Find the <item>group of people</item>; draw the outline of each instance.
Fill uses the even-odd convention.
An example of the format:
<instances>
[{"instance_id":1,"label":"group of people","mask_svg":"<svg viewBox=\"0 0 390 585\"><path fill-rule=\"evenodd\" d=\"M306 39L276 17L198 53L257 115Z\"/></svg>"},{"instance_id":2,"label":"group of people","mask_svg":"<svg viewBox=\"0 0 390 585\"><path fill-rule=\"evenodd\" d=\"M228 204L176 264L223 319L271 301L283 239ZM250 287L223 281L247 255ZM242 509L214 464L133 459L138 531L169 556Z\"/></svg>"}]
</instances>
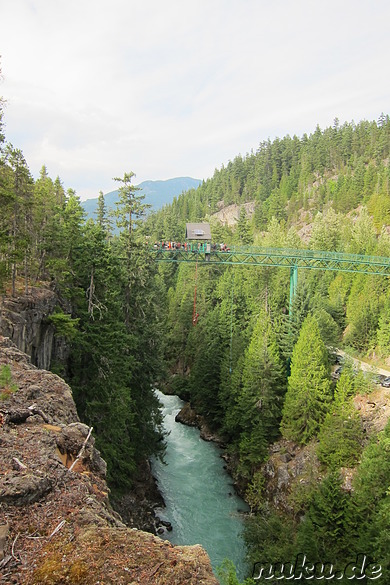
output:
<instances>
[{"instance_id":1,"label":"group of people","mask_svg":"<svg viewBox=\"0 0 390 585\"><path fill-rule=\"evenodd\" d=\"M190 249L191 244L186 242L182 243L181 242L169 241L166 242L164 241L160 242L155 242L154 244L154 248L157 249L183 249L187 251L187 249Z\"/></svg>"},{"instance_id":2,"label":"group of people","mask_svg":"<svg viewBox=\"0 0 390 585\"><path fill-rule=\"evenodd\" d=\"M218 251L227 252L231 250L229 249L225 243L216 244L216 243L210 245L206 242L185 242L165 241L157 242L157 240L154 244L154 249L178 250L191 251L210 251L210 250L214 252Z\"/></svg>"}]
</instances>

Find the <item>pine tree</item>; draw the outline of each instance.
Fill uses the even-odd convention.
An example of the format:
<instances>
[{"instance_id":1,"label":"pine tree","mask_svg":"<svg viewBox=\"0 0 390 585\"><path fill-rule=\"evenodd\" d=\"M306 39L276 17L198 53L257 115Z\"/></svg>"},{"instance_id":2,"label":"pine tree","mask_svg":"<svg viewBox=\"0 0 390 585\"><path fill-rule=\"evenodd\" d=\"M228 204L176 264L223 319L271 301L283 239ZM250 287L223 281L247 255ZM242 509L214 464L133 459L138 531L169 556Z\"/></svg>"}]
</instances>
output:
<instances>
[{"instance_id":1,"label":"pine tree","mask_svg":"<svg viewBox=\"0 0 390 585\"><path fill-rule=\"evenodd\" d=\"M11 268L12 294L15 295L16 289L16 277L19 270L24 272L25 280L25 291L27 292L29 274L28 265L28 251L31 247L31 212L33 180L22 152L18 149L13 148L12 144L8 144L5 149L5 160L10 172L8 176L10 180L9 185L9 203L8 214L9 236L7 253Z\"/></svg>"},{"instance_id":2,"label":"pine tree","mask_svg":"<svg viewBox=\"0 0 390 585\"><path fill-rule=\"evenodd\" d=\"M152 383L158 378L161 359L159 345L159 322L151 263L137 252L130 266L134 274L130 299L126 297L127 271L124 265L122 242L109 241L99 225L89 221L82 231L82 238L74 238L78 244L71 250L73 283L71 287L73 311L79 318L79 334L73 339L70 360L70 383L74 392L80 417L94 427L99 448L107 462L110 485L117 490L128 488L134 477L139 463L162 450L161 433L161 417L158 401L153 392ZM67 217L68 229L77 232L78 212L77 200L71 198L72 204Z\"/></svg>"},{"instance_id":3,"label":"pine tree","mask_svg":"<svg viewBox=\"0 0 390 585\"><path fill-rule=\"evenodd\" d=\"M63 185L59 176L57 176L54 182L54 194L56 205L60 208L64 205L65 201L65 191Z\"/></svg>"},{"instance_id":4,"label":"pine tree","mask_svg":"<svg viewBox=\"0 0 390 585\"><path fill-rule=\"evenodd\" d=\"M242 432L240 443L240 455L241 463L251 466L260 463L266 455L268 442L277 439L281 413L282 398L285 390L285 377L271 321L268 315L261 313L253 330L251 341L245 353L242 376L241 389L236 399L237 403L236 412Z\"/></svg>"},{"instance_id":5,"label":"pine tree","mask_svg":"<svg viewBox=\"0 0 390 585\"><path fill-rule=\"evenodd\" d=\"M39 179L35 182L34 189L34 203L32 217L32 221L34 237L33 248L33 254L35 262L35 280L48 278L48 274L46 268L48 257L48 252L55 236L56 226L58 230L58 224L56 220L53 224L54 215L57 213L55 188L52 179L49 177L46 166L42 166Z\"/></svg>"},{"instance_id":6,"label":"pine tree","mask_svg":"<svg viewBox=\"0 0 390 585\"><path fill-rule=\"evenodd\" d=\"M354 374L351 366L345 365L342 373L336 387L334 399L329 411L326 415L318 436L319 441L317 452L319 460L333 468L342 467L353 467L359 460L362 451L363 439L363 430L361 418L358 413L352 402L352 397L355 393L354 382Z\"/></svg>"},{"instance_id":7,"label":"pine tree","mask_svg":"<svg viewBox=\"0 0 390 585\"><path fill-rule=\"evenodd\" d=\"M142 202L146 196L142 194L137 194L140 188L131 184L133 178L135 175L132 171L124 174L123 178L114 177L114 180L120 182L121 186L119 188L119 199L116 203L117 207L116 213L117 219L117 224L119 228L123 228L123 234L128 241L127 248L131 245L128 242L132 240L134 229L137 225L140 218L145 215L146 209L151 206Z\"/></svg>"},{"instance_id":8,"label":"pine tree","mask_svg":"<svg viewBox=\"0 0 390 585\"><path fill-rule=\"evenodd\" d=\"M348 518L349 501L348 496L341 488L341 478L338 471L331 471L324 479L312 497L308 512L299 527L296 546L300 553L303 549L311 562L320 561L337 563L340 569L345 554L349 552L345 537Z\"/></svg>"},{"instance_id":9,"label":"pine tree","mask_svg":"<svg viewBox=\"0 0 390 585\"><path fill-rule=\"evenodd\" d=\"M98 198L98 205L96 213L98 226L99 225L106 233L108 237L111 232L111 223L109 219L105 202L105 198L103 192L100 190Z\"/></svg>"},{"instance_id":10,"label":"pine tree","mask_svg":"<svg viewBox=\"0 0 390 585\"><path fill-rule=\"evenodd\" d=\"M239 217L236 228L239 241L241 244L246 245L253 243L253 237L252 237L249 223L245 209L245 207L241 207Z\"/></svg>"},{"instance_id":11,"label":"pine tree","mask_svg":"<svg viewBox=\"0 0 390 585\"><path fill-rule=\"evenodd\" d=\"M288 382L288 387L283 408L283 416L281 426L282 434L287 438L305 444L318 432L320 425L329 409L329 405L332 397L327 350L320 336L318 324L314 316L310 314L306 318L293 351L291 365L291 372Z\"/></svg>"}]
</instances>

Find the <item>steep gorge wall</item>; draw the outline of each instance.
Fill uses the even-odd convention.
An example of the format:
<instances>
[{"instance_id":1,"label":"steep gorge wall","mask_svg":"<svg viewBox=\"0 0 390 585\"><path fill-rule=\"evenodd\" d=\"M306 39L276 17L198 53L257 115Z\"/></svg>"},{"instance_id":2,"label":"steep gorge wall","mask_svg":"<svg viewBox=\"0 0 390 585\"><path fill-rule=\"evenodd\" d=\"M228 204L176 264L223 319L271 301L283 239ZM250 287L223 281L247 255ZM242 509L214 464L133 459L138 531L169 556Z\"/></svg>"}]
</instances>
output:
<instances>
[{"instance_id":1,"label":"steep gorge wall","mask_svg":"<svg viewBox=\"0 0 390 585\"><path fill-rule=\"evenodd\" d=\"M55 327L48 319L60 302L57 294L49 288L30 288L29 293L13 297L6 297L0 303L0 334L11 339L19 349L29 355L33 364L43 369L49 369L53 358L66 362L67 348L64 340L55 338Z\"/></svg>"}]
</instances>

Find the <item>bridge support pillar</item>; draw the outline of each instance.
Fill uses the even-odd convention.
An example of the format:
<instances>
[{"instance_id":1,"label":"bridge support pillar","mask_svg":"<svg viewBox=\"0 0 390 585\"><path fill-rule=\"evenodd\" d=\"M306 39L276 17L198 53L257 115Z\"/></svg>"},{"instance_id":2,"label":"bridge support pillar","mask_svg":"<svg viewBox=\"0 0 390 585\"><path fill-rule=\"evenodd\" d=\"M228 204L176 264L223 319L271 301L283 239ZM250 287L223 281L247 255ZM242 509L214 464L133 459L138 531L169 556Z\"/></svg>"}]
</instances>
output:
<instances>
[{"instance_id":1,"label":"bridge support pillar","mask_svg":"<svg viewBox=\"0 0 390 585\"><path fill-rule=\"evenodd\" d=\"M297 285L298 281L298 268L295 264L295 266L291 266L290 273L290 287L289 308L289 315L292 316L293 310L293 303L296 292Z\"/></svg>"}]
</instances>

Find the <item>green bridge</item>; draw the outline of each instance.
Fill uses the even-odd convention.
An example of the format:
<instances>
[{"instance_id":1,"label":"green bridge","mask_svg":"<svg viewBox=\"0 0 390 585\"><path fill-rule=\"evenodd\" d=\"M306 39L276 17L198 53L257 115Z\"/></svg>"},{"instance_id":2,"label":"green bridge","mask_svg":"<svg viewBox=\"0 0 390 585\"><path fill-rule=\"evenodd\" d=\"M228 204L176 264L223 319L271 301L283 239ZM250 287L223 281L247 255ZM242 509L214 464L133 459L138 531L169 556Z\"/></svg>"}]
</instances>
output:
<instances>
[{"instance_id":1,"label":"green bridge","mask_svg":"<svg viewBox=\"0 0 390 585\"><path fill-rule=\"evenodd\" d=\"M251 247L236 247L228 248L224 251L215 249L207 243L180 245L180 248L156 245L151 249L156 261L167 262L189 262L212 265L237 265L252 266L281 267L290 269L290 311L297 284L298 269L311 269L361 273L371 275L390 276L390 257L371 256L334 252L300 249Z\"/></svg>"}]
</instances>

